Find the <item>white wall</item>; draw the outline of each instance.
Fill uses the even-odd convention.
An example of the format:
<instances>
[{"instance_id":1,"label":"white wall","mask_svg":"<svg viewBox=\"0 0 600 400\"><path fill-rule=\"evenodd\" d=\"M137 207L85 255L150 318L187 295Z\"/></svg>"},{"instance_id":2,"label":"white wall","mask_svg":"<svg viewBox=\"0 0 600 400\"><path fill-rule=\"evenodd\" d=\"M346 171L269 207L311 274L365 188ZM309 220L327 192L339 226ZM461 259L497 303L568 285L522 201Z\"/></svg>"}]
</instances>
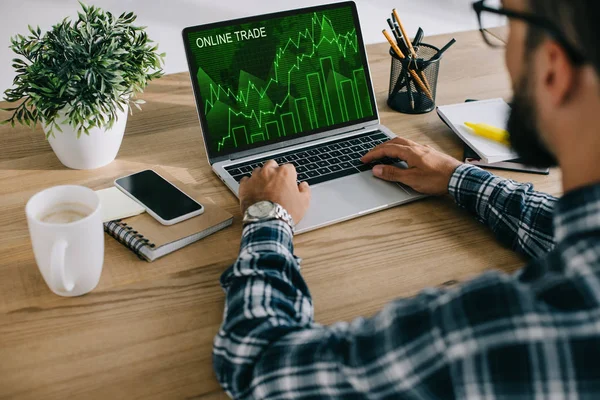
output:
<instances>
[{"instance_id":1,"label":"white wall","mask_svg":"<svg viewBox=\"0 0 600 400\"><path fill-rule=\"evenodd\" d=\"M173 73L187 70L180 32L183 27L252 15L320 4L318 0L301 0L287 1L265 0L135 0L86 0L87 4L99 6L117 15L124 11L134 11L138 16L138 23L148 27L149 37L160 44L159 50L167 52L165 72ZM475 15L470 6L472 0L357 0L363 32L367 43L373 43L385 41L380 31L387 26L386 21L392 8L397 8L408 31L412 34L421 26L430 35L478 28ZM13 57L13 53L8 47L10 43L9 38L18 33L27 34L27 24L38 26L45 30L66 16L75 16L79 7L77 0L0 0L0 92L11 86L14 75L10 61Z\"/></svg>"}]
</instances>

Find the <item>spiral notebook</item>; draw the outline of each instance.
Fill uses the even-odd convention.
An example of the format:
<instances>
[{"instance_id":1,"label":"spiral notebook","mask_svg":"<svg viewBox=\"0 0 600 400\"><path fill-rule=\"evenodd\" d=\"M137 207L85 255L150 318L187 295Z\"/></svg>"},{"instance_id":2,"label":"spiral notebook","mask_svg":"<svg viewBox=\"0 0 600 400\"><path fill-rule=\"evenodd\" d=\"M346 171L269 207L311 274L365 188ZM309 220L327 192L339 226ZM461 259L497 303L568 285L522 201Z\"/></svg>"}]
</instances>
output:
<instances>
[{"instance_id":1,"label":"spiral notebook","mask_svg":"<svg viewBox=\"0 0 600 400\"><path fill-rule=\"evenodd\" d=\"M190 187L179 182L173 182L178 187L201 203L205 210L203 214L170 226L162 225L147 213L120 220L111 221L104 224L104 231L143 259L150 262L171 253L210 235L232 224L233 216L212 203L199 196L197 192Z\"/></svg>"}]
</instances>

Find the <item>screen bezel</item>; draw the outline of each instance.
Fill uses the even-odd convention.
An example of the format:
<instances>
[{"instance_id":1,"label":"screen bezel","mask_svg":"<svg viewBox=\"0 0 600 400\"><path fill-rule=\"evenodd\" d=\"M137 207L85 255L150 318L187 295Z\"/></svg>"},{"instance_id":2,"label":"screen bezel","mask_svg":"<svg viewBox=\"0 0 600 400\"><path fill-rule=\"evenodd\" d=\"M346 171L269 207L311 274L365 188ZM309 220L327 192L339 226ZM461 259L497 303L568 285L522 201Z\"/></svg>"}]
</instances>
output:
<instances>
[{"instance_id":1,"label":"screen bezel","mask_svg":"<svg viewBox=\"0 0 600 400\"><path fill-rule=\"evenodd\" d=\"M182 35L197 111L200 122L206 153L210 164L226 160L244 157L310 141L335 135L344 132L350 127L360 127L370 125L374 123L379 123L379 115L366 51L356 5L354 0L336 3L278 12L188 27L182 29ZM371 105L374 112L373 116L334 125L309 131L298 136L288 138L267 144L259 144L248 146L241 150L215 154L208 144L210 143L207 123L202 106L203 102L200 94L199 85L194 72L194 59L188 39L189 34L205 30L225 27L230 25L250 23L264 20L284 17L296 14L316 12L343 7L350 7L352 11L354 22L357 32L358 45L364 65L368 89L371 94Z\"/></svg>"}]
</instances>

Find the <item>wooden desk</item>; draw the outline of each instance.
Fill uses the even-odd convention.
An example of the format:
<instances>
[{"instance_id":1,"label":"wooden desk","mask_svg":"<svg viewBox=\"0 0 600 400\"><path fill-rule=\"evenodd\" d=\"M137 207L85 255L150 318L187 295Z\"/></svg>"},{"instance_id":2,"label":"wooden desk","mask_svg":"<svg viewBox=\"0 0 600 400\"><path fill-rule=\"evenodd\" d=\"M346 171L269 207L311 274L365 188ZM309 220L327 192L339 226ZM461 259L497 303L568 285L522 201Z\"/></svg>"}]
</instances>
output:
<instances>
[{"instance_id":1,"label":"wooden desk","mask_svg":"<svg viewBox=\"0 0 600 400\"><path fill-rule=\"evenodd\" d=\"M214 377L211 364L211 344L221 321L224 297L217 278L237 257L242 222L236 199L213 174L207 164L188 74L169 75L150 85L144 97L148 102L143 112L135 112L128 123L127 133L117 161L99 171L77 171L65 169L52 153L40 130L0 128L0 370L0 398L190 398L213 399L224 397ZM304 259L303 272L314 298L317 322L326 323L373 315L386 303L400 296L411 296L423 288L467 280L489 269L514 272L523 262L511 252L497 245L489 231L455 206L449 198L432 198L298 236L295 241L297 254ZM96 188L109 184L115 177L160 163L182 181L196 185L210 199L235 214L234 226L152 264L141 261L111 238L106 236L106 257L100 284L91 294L77 298L62 298L50 293L35 265L23 210L28 197L47 186L74 183ZM430 43L442 45L453 36L459 40L442 61L437 104L457 103L469 98L509 97L510 87L501 52L487 48L477 31L429 38ZM435 147L459 158L463 152L460 140L440 122L435 113L411 117L394 112L386 107L390 62L386 44L367 48L382 121L400 135ZM548 177L515 173L499 173L520 181L533 181L538 189L557 195L560 191L560 175L555 171Z\"/></svg>"}]
</instances>

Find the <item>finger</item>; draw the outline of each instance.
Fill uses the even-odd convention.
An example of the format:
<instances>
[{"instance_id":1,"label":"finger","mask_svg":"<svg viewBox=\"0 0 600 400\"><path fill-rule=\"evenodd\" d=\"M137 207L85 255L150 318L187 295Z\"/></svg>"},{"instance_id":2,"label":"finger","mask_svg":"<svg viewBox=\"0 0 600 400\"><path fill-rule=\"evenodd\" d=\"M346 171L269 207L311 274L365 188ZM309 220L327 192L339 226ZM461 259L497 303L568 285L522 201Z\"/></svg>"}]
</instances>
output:
<instances>
[{"instance_id":1,"label":"finger","mask_svg":"<svg viewBox=\"0 0 600 400\"><path fill-rule=\"evenodd\" d=\"M401 137L396 137L387 142L387 143L391 143L396 144L407 146L414 146L419 144L411 140Z\"/></svg>"},{"instance_id":2,"label":"finger","mask_svg":"<svg viewBox=\"0 0 600 400\"><path fill-rule=\"evenodd\" d=\"M240 185L244 183L250 179L249 177L245 176L240 180Z\"/></svg>"},{"instance_id":3,"label":"finger","mask_svg":"<svg viewBox=\"0 0 600 400\"><path fill-rule=\"evenodd\" d=\"M384 146L393 144L411 147L415 148L418 147L418 143L403 138L397 137L388 141L376 146L372 149L370 150L374 150L380 148Z\"/></svg>"},{"instance_id":4,"label":"finger","mask_svg":"<svg viewBox=\"0 0 600 400\"><path fill-rule=\"evenodd\" d=\"M258 167L254 169L252 173L252 175L254 175L260 173L260 171L263 169L260 167Z\"/></svg>"},{"instance_id":5,"label":"finger","mask_svg":"<svg viewBox=\"0 0 600 400\"><path fill-rule=\"evenodd\" d=\"M407 170L392 166L384 165L376 165L373 169L373 175L381 179L392 182L397 182L406 183L406 180L412 176L413 170Z\"/></svg>"},{"instance_id":6,"label":"finger","mask_svg":"<svg viewBox=\"0 0 600 400\"><path fill-rule=\"evenodd\" d=\"M411 147L401 145L393 144L386 144L388 145L383 145L370 151L366 154L360 160L366 163L379 159L386 157L395 158L399 158L405 161L409 162L413 155L413 151Z\"/></svg>"},{"instance_id":7,"label":"finger","mask_svg":"<svg viewBox=\"0 0 600 400\"><path fill-rule=\"evenodd\" d=\"M308 183L304 181L298 185L298 188L301 193L310 192L311 190L311 189Z\"/></svg>"},{"instance_id":8,"label":"finger","mask_svg":"<svg viewBox=\"0 0 600 400\"><path fill-rule=\"evenodd\" d=\"M268 161L264 163L263 167L264 169L271 168L277 168L278 166L277 162L274 160L268 160Z\"/></svg>"},{"instance_id":9,"label":"finger","mask_svg":"<svg viewBox=\"0 0 600 400\"><path fill-rule=\"evenodd\" d=\"M303 196L306 201L309 202L311 197L311 189L308 183L306 182L301 182L298 186L299 191L301 195L302 196Z\"/></svg>"},{"instance_id":10,"label":"finger","mask_svg":"<svg viewBox=\"0 0 600 400\"><path fill-rule=\"evenodd\" d=\"M288 163L278 166L283 170L296 171L295 165Z\"/></svg>"},{"instance_id":11,"label":"finger","mask_svg":"<svg viewBox=\"0 0 600 400\"><path fill-rule=\"evenodd\" d=\"M297 177L297 173L294 165L290 164L284 164L279 167L280 172L284 174L286 175L284 176L289 176L293 177L294 181L295 181Z\"/></svg>"}]
</instances>

